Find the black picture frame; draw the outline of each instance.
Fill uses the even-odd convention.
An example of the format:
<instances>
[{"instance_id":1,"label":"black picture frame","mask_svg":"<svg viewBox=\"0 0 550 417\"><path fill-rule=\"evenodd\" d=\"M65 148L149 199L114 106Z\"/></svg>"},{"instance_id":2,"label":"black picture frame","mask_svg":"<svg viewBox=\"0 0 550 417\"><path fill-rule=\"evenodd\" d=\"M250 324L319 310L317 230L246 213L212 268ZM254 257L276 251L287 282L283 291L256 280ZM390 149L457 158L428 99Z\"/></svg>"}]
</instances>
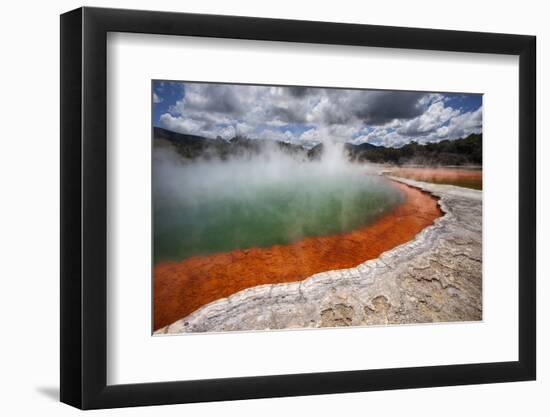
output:
<instances>
[{"instance_id":1,"label":"black picture frame","mask_svg":"<svg viewBox=\"0 0 550 417\"><path fill-rule=\"evenodd\" d=\"M306 395L533 380L536 376L536 47L536 38L532 36L273 19L95 8L84 7L61 15L61 368L61 401L82 409L89 409ZM519 361L437 366L232 378L107 386L107 252L107 182L106 41L108 32L120 32L276 41L516 55L519 59L519 260Z\"/></svg>"}]
</instances>

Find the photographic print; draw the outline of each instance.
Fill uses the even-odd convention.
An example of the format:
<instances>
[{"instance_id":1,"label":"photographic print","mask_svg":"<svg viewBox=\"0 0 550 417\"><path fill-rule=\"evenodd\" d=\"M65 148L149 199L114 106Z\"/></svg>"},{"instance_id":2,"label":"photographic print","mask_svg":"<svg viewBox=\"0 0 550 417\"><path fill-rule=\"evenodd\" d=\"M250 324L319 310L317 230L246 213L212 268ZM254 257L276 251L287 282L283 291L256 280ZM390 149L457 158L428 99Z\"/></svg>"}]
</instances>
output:
<instances>
[{"instance_id":1,"label":"photographic print","mask_svg":"<svg viewBox=\"0 0 550 417\"><path fill-rule=\"evenodd\" d=\"M152 83L153 333L164 334L297 329L476 321L482 320L482 94L294 86L233 84L154 79Z\"/></svg>"}]
</instances>

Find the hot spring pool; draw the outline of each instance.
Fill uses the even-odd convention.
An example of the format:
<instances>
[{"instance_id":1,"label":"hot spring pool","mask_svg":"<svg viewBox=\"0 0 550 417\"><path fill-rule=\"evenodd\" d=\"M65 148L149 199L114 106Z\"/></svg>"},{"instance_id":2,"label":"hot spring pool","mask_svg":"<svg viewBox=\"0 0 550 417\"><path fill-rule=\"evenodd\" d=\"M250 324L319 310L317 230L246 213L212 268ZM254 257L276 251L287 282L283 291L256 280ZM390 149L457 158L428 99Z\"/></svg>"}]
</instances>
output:
<instances>
[{"instance_id":1,"label":"hot spring pool","mask_svg":"<svg viewBox=\"0 0 550 417\"><path fill-rule=\"evenodd\" d=\"M365 168L348 164L324 164L317 162L299 162L292 160L266 160L218 162L204 162L181 164L171 155L155 155L153 178L154 240L154 263L169 260L180 260L193 256L256 247L268 247L278 244L286 244L308 236L320 236L347 232L370 223L399 204L403 198L400 192L386 179L375 175L367 175Z\"/></svg>"}]
</instances>

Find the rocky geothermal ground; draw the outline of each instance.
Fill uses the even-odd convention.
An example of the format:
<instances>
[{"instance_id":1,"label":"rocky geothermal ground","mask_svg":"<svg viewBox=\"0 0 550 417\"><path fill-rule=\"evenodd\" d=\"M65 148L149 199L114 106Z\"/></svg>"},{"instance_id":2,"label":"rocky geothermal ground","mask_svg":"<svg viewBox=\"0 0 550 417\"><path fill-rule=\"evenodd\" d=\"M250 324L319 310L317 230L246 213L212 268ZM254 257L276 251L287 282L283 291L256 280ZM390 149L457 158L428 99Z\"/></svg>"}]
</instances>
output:
<instances>
[{"instance_id":1,"label":"rocky geothermal ground","mask_svg":"<svg viewBox=\"0 0 550 417\"><path fill-rule=\"evenodd\" d=\"M154 334L165 334L195 332L215 332L278 329L399 324L482 320L482 191L447 185L426 183L404 178L390 177L392 179L428 192L439 198L438 203L444 215L436 219L433 225L426 227L413 239L353 268L318 273L300 282L261 285L240 291L228 297L209 303L185 317L157 330Z\"/></svg>"}]
</instances>

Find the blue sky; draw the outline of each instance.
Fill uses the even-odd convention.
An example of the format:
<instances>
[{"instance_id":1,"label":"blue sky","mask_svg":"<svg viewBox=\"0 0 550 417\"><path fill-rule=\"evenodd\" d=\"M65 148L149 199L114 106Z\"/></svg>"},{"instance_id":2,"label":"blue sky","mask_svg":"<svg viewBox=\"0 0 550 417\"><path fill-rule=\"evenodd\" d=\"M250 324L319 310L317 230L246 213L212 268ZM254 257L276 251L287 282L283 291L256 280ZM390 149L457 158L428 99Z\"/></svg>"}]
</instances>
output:
<instances>
[{"instance_id":1,"label":"blue sky","mask_svg":"<svg viewBox=\"0 0 550 417\"><path fill-rule=\"evenodd\" d=\"M412 141L423 143L460 138L472 133L480 133L482 124L482 94L417 92L380 90L355 90L305 87L294 87L154 81L152 86L153 104L153 124L173 131L213 138L218 136L228 140L237 135L243 135L248 137L277 140L310 146L328 140L358 144L366 142L378 145L399 147Z\"/></svg>"}]
</instances>

